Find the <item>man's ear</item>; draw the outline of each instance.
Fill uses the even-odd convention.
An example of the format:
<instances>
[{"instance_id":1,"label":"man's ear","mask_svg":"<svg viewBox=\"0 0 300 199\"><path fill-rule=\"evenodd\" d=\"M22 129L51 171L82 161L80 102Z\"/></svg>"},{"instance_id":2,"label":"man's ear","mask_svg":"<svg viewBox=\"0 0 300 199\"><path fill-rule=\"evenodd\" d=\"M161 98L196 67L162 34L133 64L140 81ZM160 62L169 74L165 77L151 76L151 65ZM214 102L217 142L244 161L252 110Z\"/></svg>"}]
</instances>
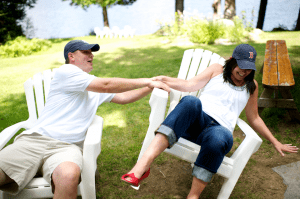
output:
<instances>
[{"instance_id":1,"label":"man's ear","mask_svg":"<svg viewBox=\"0 0 300 199\"><path fill-rule=\"evenodd\" d=\"M74 54L70 52L68 54L69 61L72 62L74 61Z\"/></svg>"}]
</instances>

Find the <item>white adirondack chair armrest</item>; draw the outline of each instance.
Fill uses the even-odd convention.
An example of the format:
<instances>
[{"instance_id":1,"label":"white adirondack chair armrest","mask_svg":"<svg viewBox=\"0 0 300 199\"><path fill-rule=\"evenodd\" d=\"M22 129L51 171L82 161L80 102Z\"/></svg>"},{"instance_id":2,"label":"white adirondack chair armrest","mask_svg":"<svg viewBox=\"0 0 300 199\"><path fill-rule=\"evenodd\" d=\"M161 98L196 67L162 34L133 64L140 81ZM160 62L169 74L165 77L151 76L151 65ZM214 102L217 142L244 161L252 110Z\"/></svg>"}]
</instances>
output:
<instances>
[{"instance_id":1,"label":"white adirondack chair armrest","mask_svg":"<svg viewBox=\"0 0 300 199\"><path fill-rule=\"evenodd\" d=\"M83 147L83 165L82 174L81 172L82 181L80 185L82 188L80 189L81 195L82 193L83 198L95 199L96 190L95 189L95 173L97 166L97 158L101 151L101 143L103 124L103 118L99 116L95 115L93 121L87 131L86 136ZM84 166L87 165L89 166Z\"/></svg>"},{"instance_id":2,"label":"white adirondack chair armrest","mask_svg":"<svg viewBox=\"0 0 300 199\"><path fill-rule=\"evenodd\" d=\"M95 115L93 121L87 131L86 136L83 147L83 154L84 162L86 158L91 158L92 161L96 161L95 160L100 153L101 149L102 127L103 129L103 118L99 116Z\"/></svg>"},{"instance_id":3,"label":"white adirondack chair armrest","mask_svg":"<svg viewBox=\"0 0 300 199\"><path fill-rule=\"evenodd\" d=\"M237 124L245 134L246 135L245 138L238 148L231 157L232 159L236 159L238 157L245 156L245 154L251 153L251 155L256 152L259 148L262 142L262 140L250 126L244 121L239 118L238 117Z\"/></svg>"},{"instance_id":4,"label":"white adirondack chair armrest","mask_svg":"<svg viewBox=\"0 0 300 199\"><path fill-rule=\"evenodd\" d=\"M154 88L151 95L149 102L149 103L151 107L151 112L149 118L149 126L156 126L153 128L158 128L159 125L164 121L166 110L168 99L168 92L161 89L155 88Z\"/></svg>"},{"instance_id":5,"label":"white adirondack chair armrest","mask_svg":"<svg viewBox=\"0 0 300 199\"><path fill-rule=\"evenodd\" d=\"M149 102L151 108L151 112L149 118L149 125L148 130L143 143L142 148L139 155L138 160L140 159L146 150L149 146L151 142L154 138L154 133L155 131L164 120L165 116L168 99L168 92L161 89L155 88L154 88L151 95Z\"/></svg>"},{"instance_id":6,"label":"white adirondack chair armrest","mask_svg":"<svg viewBox=\"0 0 300 199\"><path fill-rule=\"evenodd\" d=\"M9 141L20 129L25 128L28 126L28 120L24 121L23 121L15 124L4 129L0 134L0 151Z\"/></svg>"}]
</instances>

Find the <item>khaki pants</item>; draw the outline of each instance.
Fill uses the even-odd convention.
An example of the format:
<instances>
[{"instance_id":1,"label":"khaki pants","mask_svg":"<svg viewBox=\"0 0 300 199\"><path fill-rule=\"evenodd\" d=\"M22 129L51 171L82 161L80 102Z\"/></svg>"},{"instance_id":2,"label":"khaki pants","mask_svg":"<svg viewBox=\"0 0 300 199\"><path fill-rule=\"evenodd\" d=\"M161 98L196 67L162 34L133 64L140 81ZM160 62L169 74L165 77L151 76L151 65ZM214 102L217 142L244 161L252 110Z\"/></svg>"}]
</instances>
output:
<instances>
[{"instance_id":1,"label":"khaki pants","mask_svg":"<svg viewBox=\"0 0 300 199\"><path fill-rule=\"evenodd\" d=\"M9 145L0 151L0 169L6 173L9 177L16 182L0 187L0 191L1 190L8 192L12 194L16 194L20 192L30 181L36 174L42 175L49 184L51 184L51 177L53 172L58 165L64 162L70 161L77 164L82 171L82 149L75 144L71 144L54 139L47 136L44 136L37 133L31 134L20 134L15 140L13 144Z\"/></svg>"}]
</instances>

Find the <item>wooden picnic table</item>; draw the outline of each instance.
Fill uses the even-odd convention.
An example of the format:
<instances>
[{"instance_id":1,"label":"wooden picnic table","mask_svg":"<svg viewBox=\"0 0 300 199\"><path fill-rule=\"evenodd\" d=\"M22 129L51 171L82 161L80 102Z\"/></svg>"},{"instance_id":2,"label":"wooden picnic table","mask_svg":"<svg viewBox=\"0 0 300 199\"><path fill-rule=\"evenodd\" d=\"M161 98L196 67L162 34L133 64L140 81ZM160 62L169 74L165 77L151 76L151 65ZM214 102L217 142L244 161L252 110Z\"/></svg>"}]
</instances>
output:
<instances>
[{"instance_id":1,"label":"wooden picnic table","mask_svg":"<svg viewBox=\"0 0 300 199\"><path fill-rule=\"evenodd\" d=\"M266 44L264 64L262 69L263 73L263 78L262 82L264 89L258 101L258 107L260 115L264 108L276 107L277 108L283 108L287 109L290 115L291 119L295 119L300 121L300 115L298 111L290 90L295 86L295 83L287 49L285 40L268 40ZM279 93L281 94L282 98L279 98Z\"/></svg>"}]
</instances>

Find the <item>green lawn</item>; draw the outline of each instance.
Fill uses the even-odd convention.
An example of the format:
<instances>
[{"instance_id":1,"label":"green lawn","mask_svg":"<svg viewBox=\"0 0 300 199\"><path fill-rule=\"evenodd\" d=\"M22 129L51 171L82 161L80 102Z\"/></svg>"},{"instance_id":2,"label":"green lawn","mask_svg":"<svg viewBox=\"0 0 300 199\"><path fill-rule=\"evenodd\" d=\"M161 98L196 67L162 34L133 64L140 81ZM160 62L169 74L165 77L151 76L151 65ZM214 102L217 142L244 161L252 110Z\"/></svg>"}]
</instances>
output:
<instances>
[{"instance_id":1,"label":"green lawn","mask_svg":"<svg viewBox=\"0 0 300 199\"><path fill-rule=\"evenodd\" d=\"M93 36L81 37L75 39L83 39L90 43L99 43L101 47L99 52L95 53L94 62L94 69L91 73L99 77L119 77L128 78L151 77L159 75L177 76L184 50L192 48L201 48L218 53L226 59L230 57L232 52L236 45L176 45L180 42L180 38L168 43L164 42L167 38L150 35L132 37L131 38L123 39L116 38L112 39L97 39ZM132 198L128 195L134 193L132 190L128 191L123 191L119 188L127 186L120 183L120 176L130 170L137 160L141 145L148 127L148 120L150 109L148 102L150 95L139 101L128 105L104 104L98 109L97 114L104 118L104 127L102 139L102 150L98 160L98 167L101 177L98 182L97 194L99 198ZM63 51L65 44L72 39L54 39L50 49L27 57L1 59L0 66L0 132L5 128L16 123L27 119L28 115L26 101L23 90L23 83L36 73L52 68L56 68L64 64ZM259 71L263 63L265 48L265 42L270 39L282 39L286 40L290 58L292 64L296 85L292 92L298 108L300 111L300 100L299 102L300 89L299 85L300 79L300 32L266 32L261 35L261 40L249 43L254 46L258 54L256 64ZM286 115L285 111L279 111L272 109L268 109L263 112L263 118L268 125L277 132L281 121ZM287 141L294 143L299 142L300 130L295 131L297 136ZM257 73L255 77L259 84L260 90L259 95L262 91L262 87L261 83L262 75ZM264 142L262 146L265 150L273 151L268 142ZM157 165L161 162L167 161L167 157L163 156L157 159ZM278 132L277 138L286 142L287 136L281 136ZM146 198L160 198L154 194L144 197ZM236 198L244 198L239 193L235 193ZM245 115L243 112L241 118L245 120ZM245 187L242 181L241 187Z\"/></svg>"}]
</instances>

